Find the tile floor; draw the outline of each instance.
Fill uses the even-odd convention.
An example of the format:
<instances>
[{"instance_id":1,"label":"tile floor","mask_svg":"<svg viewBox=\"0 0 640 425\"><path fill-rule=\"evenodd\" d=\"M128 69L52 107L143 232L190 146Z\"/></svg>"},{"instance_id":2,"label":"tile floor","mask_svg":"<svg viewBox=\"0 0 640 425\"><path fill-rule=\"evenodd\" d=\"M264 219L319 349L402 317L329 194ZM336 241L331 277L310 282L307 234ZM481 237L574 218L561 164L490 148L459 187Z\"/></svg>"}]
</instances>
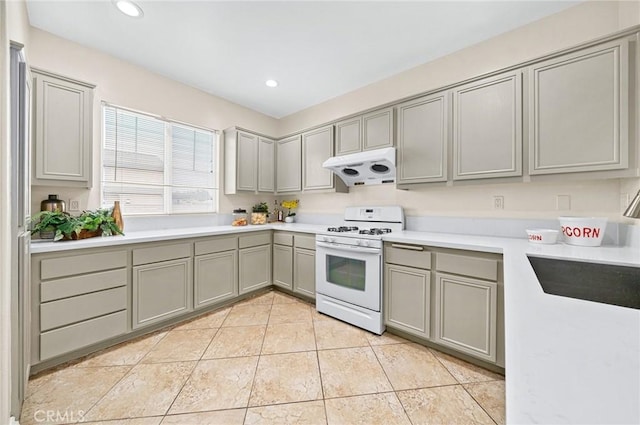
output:
<instances>
[{"instance_id":1,"label":"tile floor","mask_svg":"<svg viewBox=\"0 0 640 425\"><path fill-rule=\"evenodd\" d=\"M377 336L317 313L311 305L279 292L268 292L235 305L94 354L31 379L20 423L31 424L80 422L110 425L209 424L237 425L246 424L504 424L504 377L447 355L389 334Z\"/></svg>"}]
</instances>

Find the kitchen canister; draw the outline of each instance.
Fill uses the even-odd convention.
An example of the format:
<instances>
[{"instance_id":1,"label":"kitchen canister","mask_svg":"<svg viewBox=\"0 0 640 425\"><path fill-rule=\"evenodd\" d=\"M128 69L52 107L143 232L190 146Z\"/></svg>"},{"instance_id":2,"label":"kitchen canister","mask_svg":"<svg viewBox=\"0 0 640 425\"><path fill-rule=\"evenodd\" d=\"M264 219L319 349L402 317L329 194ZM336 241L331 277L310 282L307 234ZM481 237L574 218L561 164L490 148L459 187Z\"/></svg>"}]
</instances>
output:
<instances>
[{"instance_id":1,"label":"kitchen canister","mask_svg":"<svg viewBox=\"0 0 640 425\"><path fill-rule=\"evenodd\" d=\"M64 200L58 199L58 194L49 194L48 199L41 202L41 211L50 211L52 212L57 210L61 212L65 212L66 208Z\"/></svg>"},{"instance_id":2,"label":"kitchen canister","mask_svg":"<svg viewBox=\"0 0 640 425\"><path fill-rule=\"evenodd\" d=\"M528 229L526 230L529 242L533 243L542 244L556 244L559 232L558 230L548 229Z\"/></svg>"},{"instance_id":3,"label":"kitchen canister","mask_svg":"<svg viewBox=\"0 0 640 425\"><path fill-rule=\"evenodd\" d=\"M585 217L563 216L559 218L564 241L566 244L581 246L589 246L593 247L601 245L606 228L607 221L607 217Z\"/></svg>"}]
</instances>

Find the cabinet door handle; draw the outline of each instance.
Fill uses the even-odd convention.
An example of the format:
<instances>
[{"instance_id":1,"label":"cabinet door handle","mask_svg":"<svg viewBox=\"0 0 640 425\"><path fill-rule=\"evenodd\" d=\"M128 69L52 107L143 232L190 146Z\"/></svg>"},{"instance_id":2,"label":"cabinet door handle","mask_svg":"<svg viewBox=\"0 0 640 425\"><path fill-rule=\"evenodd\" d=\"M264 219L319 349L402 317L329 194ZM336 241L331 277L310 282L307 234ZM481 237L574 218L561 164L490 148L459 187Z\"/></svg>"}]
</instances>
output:
<instances>
[{"instance_id":1,"label":"cabinet door handle","mask_svg":"<svg viewBox=\"0 0 640 425\"><path fill-rule=\"evenodd\" d=\"M420 246L409 245L392 243L391 245L393 248L404 249L412 250L417 251L424 251L424 247Z\"/></svg>"}]
</instances>

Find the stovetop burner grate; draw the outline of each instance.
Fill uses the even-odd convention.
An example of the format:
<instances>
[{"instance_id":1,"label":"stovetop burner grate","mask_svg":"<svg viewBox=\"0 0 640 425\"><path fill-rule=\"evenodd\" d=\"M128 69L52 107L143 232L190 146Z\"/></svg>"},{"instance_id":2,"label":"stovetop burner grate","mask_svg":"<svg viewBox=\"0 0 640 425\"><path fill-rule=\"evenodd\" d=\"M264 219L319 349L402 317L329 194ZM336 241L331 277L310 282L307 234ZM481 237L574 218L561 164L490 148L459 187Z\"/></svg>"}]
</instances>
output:
<instances>
[{"instance_id":1,"label":"stovetop burner grate","mask_svg":"<svg viewBox=\"0 0 640 425\"><path fill-rule=\"evenodd\" d=\"M360 229L356 226L341 226L337 227L330 227L326 230L329 232L336 232L341 233L346 232L357 231Z\"/></svg>"},{"instance_id":2,"label":"stovetop burner grate","mask_svg":"<svg viewBox=\"0 0 640 425\"><path fill-rule=\"evenodd\" d=\"M373 228L369 229L359 230L358 234L371 235L381 235L389 233L393 232L392 231L392 229L388 228Z\"/></svg>"}]
</instances>

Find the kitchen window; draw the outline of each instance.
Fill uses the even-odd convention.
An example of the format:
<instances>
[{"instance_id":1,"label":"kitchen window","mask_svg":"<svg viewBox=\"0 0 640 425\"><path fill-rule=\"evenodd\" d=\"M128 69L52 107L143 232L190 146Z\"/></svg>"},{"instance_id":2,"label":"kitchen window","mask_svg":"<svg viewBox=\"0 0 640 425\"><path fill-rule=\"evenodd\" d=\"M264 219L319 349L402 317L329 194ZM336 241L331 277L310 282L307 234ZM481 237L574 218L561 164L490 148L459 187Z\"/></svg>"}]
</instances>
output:
<instances>
[{"instance_id":1,"label":"kitchen window","mask_svg":"<svg viewBox=\"0 0 640 425\"><path fill-rule=\"evenodd\" d=\"M104 207L111 207L114 201L119 200L124 214L157 214L210 213L217 212L218 204L217 160L218 142L217 131L208 130L105 104L103 108L102 203Z\"/></svg>"}]
</instances>

